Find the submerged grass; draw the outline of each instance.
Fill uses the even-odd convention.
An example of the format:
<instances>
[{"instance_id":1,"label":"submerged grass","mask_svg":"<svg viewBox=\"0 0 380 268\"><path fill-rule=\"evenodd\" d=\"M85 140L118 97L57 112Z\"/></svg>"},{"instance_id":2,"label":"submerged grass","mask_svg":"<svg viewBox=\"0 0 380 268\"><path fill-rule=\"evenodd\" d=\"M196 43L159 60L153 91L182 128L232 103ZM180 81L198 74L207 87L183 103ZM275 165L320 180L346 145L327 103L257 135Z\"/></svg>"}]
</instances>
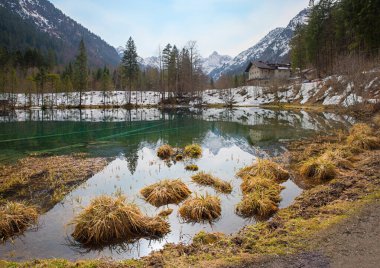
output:
<instances>
[{"instance_id":1,"label":"submerged grass","mask_svg":"<svg viewBox=\"0 0 380 268\"><path fill-rule=\"evenodd\" d=\"M39 157L27 157L18 161L14 164L0 167L0 198L17 201L21 200L40 207L43 213L52 207L64 197L68 193L78 185L104 168L108 164L105 158L86 158L82 155L74 155Z\"/></svg>"},{"instance_id":2,"label":"submerged grass","mask_svg":"<svg viewBox=\"0 0 380 268\"><path fill-rule=\"evenodd\" d=\"M166 144L161 146L160 146L157 151L157 156L162 159L169 159L173 154L174 156L174 150L170 145Z\"/></svg>"},{"instance_id":3,"label":"submerged grass","mask_svg":"<svg viewBox=\"0 0 380 268\"><path fill-rule=\"evenodd\" d=\"M203 186L208 186L212 187L218 192L226 194L230 194L232 191L232 185L228 182L222 180L213 176L213 175L204 172L200 172L195 175L191 177L193 182Z\"/></svg>"},{"instance_id":4,"label":"submerged grass","mask_svg":"<svg viewBox=\"0 0 380 268\"><path fill-rule=\"evenodd\" d=\"M76 216L72 223L75 227L72 237L77 241L87 246L100 246L128 242L132 242L137 239L145 237L155 239L161 238L165 235L170 232L170 224L158 217L154 218L150 218L142 214L138 207L134 204L126 202L126 198L121 195L117 197L101 196L92 200L89 206L84 209L80 214Z\"/></svg>"},{"instance_id":5,"label":"submerged grass","mask_svg":"<svg viewBox=\"0 0 380 268\"><path fill-rule=\"evenodd\" d=\"M0 241L4 241L14 236L22 233L28 228L36 224L38 217L38 213L35 207L25 205L25 204L13 202L6 202L5 204L0 206Z\"/></svg>"},{"instance_id":6,"label":"submerged grass","mask_svg":"<svg viewBox=\"0 0 380 268\"><path fill-rule=\"evenodd\" d=\"M211 223L219 219L221 215L221 202L219 197L207 194L205 195L197 195L189 200L185 201L179 209L179 214L182 219L186 222L191 223L207 223L205 222Z\"/></svg>"},{"instance_id":7,"label":"submerged grass","mask_svg":"<svg viewBox=\"0 0 380 268\"><path fill-rule=\"evenodd\" d=\"M258 159L257 162L250 166L248 166L240 170L237 174L237 176L243 179L250 177L260 177L269 179L281 182L281 181L285 181L290 177L289 172L284 169L281 165L269 159Z\"/></svg>"},{"instance_id":8,"label":"submerged grass","mask_svg":"<svg viewBox=\"0 0 380 268\"><path fill-rule=\"evenodd\" d=\"M141 194L147 202L157 207L158 207L170 204L179 204L188 197L192 193L187 186L179 179L175 180L163 180L151 185L144 188L140 191Z\"/></svg>"},{"instance_id":9,"label":"submerged grass","mask_svg":"<svg viewBox=\"0 0 380 268\"><path fill-rule=\"evenodd\" d=\"M190 144L192 145L188 145L184 148L184 152L185 156L193 158L199 158L202 154L202 149L200 145L196 144Z\"/></svg>"}]
</instances>

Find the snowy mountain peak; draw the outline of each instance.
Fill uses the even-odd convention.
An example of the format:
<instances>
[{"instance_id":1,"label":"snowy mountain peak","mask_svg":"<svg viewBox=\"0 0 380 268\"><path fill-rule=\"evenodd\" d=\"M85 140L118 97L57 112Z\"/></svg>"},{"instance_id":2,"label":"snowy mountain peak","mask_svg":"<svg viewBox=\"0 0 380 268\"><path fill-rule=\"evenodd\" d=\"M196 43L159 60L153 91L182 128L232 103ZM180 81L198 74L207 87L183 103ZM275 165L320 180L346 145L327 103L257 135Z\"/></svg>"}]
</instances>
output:
<instances>
[{"instance_id":1,"label":"snowy mountain peak","mask_svg":"<svg viewBox=\"0 0 380 268\"><path fill-rule=\"evenodd\" d=\"M291 20L287 27L287 28L292 30L295 31L297 27L297 26L307 24L308 20L308 16L309 16L310 9L306 8L307 9L302 10L298 15Z\"/></svg>"},{"instance_id":2,"label":"snowy mountain peak","mask_svg":"<svg viewBox=\"0 0 380 268\"><path fill-rule=\"evenodd\" d=\"M309 15L309 9L304 9L291 20L286 28L279 27L271 31L255 45L242 52L237 56L222 67L218 67L210 71L209 76L216 80L220 78L224 74L238 74L243 73L249 61L253 61L258 60L281 63L288 63L289 61L290 43L297 25L301 25L307 23L308 13Z\"/></svg>"},{"instance_id":3,"label":"snowy mountain peak","mask_svg":"<svg viewBox=\"0 0 380 268\"><path fill-rule=\"evenodd\" d=\"M218 52L214 51L209 57L205 58L202 59L202 67L204 72L208 75L210 74L210 72L216 68L222 67L222 66L226 64L233 59L231 57L227 55L220 55Z\"/></svg>"}]
</instances>

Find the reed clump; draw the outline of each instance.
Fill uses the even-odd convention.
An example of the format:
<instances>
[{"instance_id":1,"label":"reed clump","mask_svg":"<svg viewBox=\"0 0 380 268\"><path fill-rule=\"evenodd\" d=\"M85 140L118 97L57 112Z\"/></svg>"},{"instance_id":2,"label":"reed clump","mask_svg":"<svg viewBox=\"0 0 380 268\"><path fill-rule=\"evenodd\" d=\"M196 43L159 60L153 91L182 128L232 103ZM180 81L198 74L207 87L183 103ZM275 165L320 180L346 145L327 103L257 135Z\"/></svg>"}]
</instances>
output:
<instances>
[{"instance_id":1,"label":"reed clump","mask_svg":"<svg viewBox=\"0 0 380 268\"><path fill-rule=\"evenodd\" d=\"M190 189L179 179L175 180L163 180L156 183L143 188L140 192L146 201L154 206L158 207L170 204L178 204L185 200L191 193Z\"/></svg>"},{"instance_id":2,"label":"reed clump","mask_svg":"<svg viewBox=\"0 0 380 268\"><path fill-rule=\"evenodd\" d=\"M179 209L179 214L182 219L186 222L191 223L204 223L208 222L210 224L218 219L221 215L221 202L219 197L207 194L205 195L198 195L184 202Z\"/></svg>"},{"instance_id":3,"label":"reed clump","mask_svg":"<svg viewBox=\"0 0 380 268\"><path fill-rule=\"evenodd\" d=\"M174 150L170 145L166 144L161 146L160 146L157 151L157 156L162 159L169 159L173 154L174 156Z\"/></svg>"},{"instance_id":4,"label":"reed clump","mask_svg":"<svg viewBox=\"0 0 380 268\"><path fill-rule=\"evenodd\" d=\"M143 214L135 204L127 203L124 196L120 195L114 198L109 196L100 196L92 200L89 206L84 209L80 214L75 217L71 224L76 225L72 236L76 241L88 246L98 246L109 245L127 242L132 242L138 239L143 238L158 239L170 232L170 224L159 217L151 218Z\"/></svg>"},{"instance_id":5,"label":"reed clump","mask_svg":"<svg viewBox=\"0 0 380 268\"><path fill-rule=\"evenodd\" d=\"M336 166L332 160L326 155L321 155L323 156L309 158L302 163L299 170L301 175L302 175L307 178L311 178L324 181L334 179L337 174L337 170Z\"/></svg>"},{"instance_id":6,"label":"reed clump","mask_svg":"<svg viewBox=\"0 0 380 268\"><path fill-rule=\"evenodd\" d=\"M165 217L163 218L170 216L172 214L173 210L174 209L169 208L164 210L163 210L158 213L159 218L160 217Z\"/></svg>"},{"instance_id":7,"label":"reed clump","mask_svg":"<svg viewBox=\"0 0 380 268\"><path fill-rule=\"evenodd\" d=\"M4 241L14 236L22 233L28 228L33 226L37 224L38 213L35 207L29 206L22 203L12 202L7 202L0 206L0 241Z\"/></svg>"},{"instance_id":8,"label":"reed clump","mask_svg":"<svg viewBox=\"0 0 380 268\"><path fill-rule=\"evenodd\" d=\"M192 145L187 145L184 149L184 155L188 157L195 158L199 158L202 154L202 149L200 145L196 144L190 144Z\"/></svg>"},{"instance_id":9,"label":"reed clump","mask_svg":"<svg viewBox=\"0 0 380 268\"><path fill-rule=\"evenodd\" d=\"M232 191L232 185L228 182L222 180L210 174L204 172L200 172L195 175L191 177L193 182L203 186L207 186L212 187L218 192L226 194L230 194Z\"/></svg>"},{"instance_id":10,"label":"reed clump","mask_svg":"<svg viewBox=\"0 0 380 268\"><path fill-rule=\"evenodd\" d=\"M377 114L373 119L374 124L379 127L380 127L380 114Z\"/></svg>"},{"instance_id":11,"label":"reed clump","mask_svg":"<svg viewBox=\"0 0 380 268\"><path fill-rule=\"evenodd\" d=\"M246 218L255 217L258 219L266 219L271 216L278 211L278 204L281 200L280 193L281 192L270 189L261 188L253 191L250 193L244 195L242 201L237 204L236 209L236 214L242 217Z\"/></svg>"},{"instance_id":12,"label":"reed clump","mask_svg":"<svg viewBox=\"0 0 380 268\"><path fill-rule=\"evenodd\" d=\"M269 179L258 177L251 177L251 178L244 180L240 187L243 194L246 195L256 191L263 191L267 190L270 194L272 196L279 196L281 191L286 188Z\"/></svg>"},{"instance_id":13,"label":"reed clump","mask_svg":"<svg viewBox=\"0 0 380 268\"><path fill-rule=\"evenodd\" d=\"M347 138L347 145L354 151L370 150L380 148L380 138L377 136L375 136L374 131L370 126L366 124L360 123L361 124L356 124L350 129L350 133L348 137Z\"/></svg>"},{"instance_id":14,"label":"reed clump","mask_svg":"<svg viewBox=\"0 0 380 268\"><path fill-rule=\"evenodd\" d=\"M289 177L290 176L288 171L284 169L281 165L269 159L258 159L257 162L250 166L248 166L240 170L237 174L237 176L243 179L243 180L250 177L260 177L281 182L282 181L286 181Z\"/></svg>"},{"instance_id":15,"label":"reed clump","mask_svg":"<svg viewBox=\"0 0 380 268\"><path fill-rule=\"evenodd\" d=\"M184 168L188 171L198 171L199 169L200 168L196 165L194 164L190 164L188 165Z\"/></svg>"}]
</instances>

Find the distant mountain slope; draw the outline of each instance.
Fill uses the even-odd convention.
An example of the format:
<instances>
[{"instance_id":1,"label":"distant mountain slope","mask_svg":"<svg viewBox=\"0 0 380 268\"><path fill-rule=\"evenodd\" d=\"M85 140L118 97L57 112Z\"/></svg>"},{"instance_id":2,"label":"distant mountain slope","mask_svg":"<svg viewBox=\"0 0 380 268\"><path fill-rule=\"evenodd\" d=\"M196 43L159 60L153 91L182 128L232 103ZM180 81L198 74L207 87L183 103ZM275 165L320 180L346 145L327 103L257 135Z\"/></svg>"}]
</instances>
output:
<instances>
[{"instance_id":1,"label":"distant mountain slope","mask_svg":"<svg viewBox=\"0 0 380 268\"><path fill-rule=\"evenodd\" d=\"M120 58L116 50L99 37L64 14L47 0L0 0L0 12L1 16L0 29L1 34L0 45L8 48L12 50L31 48L37 48L45 52L49 49L55 50L59 63L67 63L75 58L80 40L83 38L85 42L88 54L88 58L90 66L116 65L120 62Z\"/></svg>"},{"instance_id":2,"label":"distant mountain slope","mask_svg":"<svg viewBox=\"0 0 380 268\"><path fill-rule=\"evenodd\" d=\"M242 52L232 60L223 66L216 68L210 72L209 76L215 80L219 79L222 74L235 74L242 73L246 67L249 61L258 60L280 63L284 63L289 62L290 42L297 25L306 23L309 9L304 9L295 17L291 20L286 28L276 28L270 32L254 46Z\"/></svg>"},{"instance_id":3,"label":"distant mountain slope","mask_svg":"<svg viewBox=\"0 0 380 268\"><path fill-rule=\"evenodd\" d=\"M204 70L205 74L209 75L214 69L222 67L225 63L226 64L232 60L232 57L231 57L227 55L221 55L214 51L210 56L201 60L202 62L203 72Z\"/></svg>"}]
</instances>

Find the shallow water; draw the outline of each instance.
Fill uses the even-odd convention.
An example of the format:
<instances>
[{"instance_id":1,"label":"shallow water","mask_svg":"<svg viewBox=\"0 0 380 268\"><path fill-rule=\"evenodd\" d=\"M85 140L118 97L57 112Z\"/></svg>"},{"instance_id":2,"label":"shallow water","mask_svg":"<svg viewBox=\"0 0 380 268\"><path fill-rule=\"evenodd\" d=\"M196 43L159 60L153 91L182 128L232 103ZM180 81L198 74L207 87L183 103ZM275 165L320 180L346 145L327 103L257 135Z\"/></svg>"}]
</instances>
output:
<instances>
[{"instance_id":1,"label":"shallow water","mask_svg":"<svg viewBox=\"0 0 380 268\"><path fill-rule=\"evenodd\" d=\"M339 128L346 128L353 122L352 118L332 114L266 110L257 108L243 108L232 110L209 109L205 110L182 110L160 111L156 109L143 109L130 111L120 110L88 110L80 112L75 110L49 111L47 115L41 111L20 111L7 117L0 117L0 156L3 162L14 161L32 152L55 153L87 152L95 156L107 156L113 159L106 168L65 197L63 201L39 218L39 229L26 232L24 236L0 246L0 256L7 259L20 260L39 258L59 258L76 259L106 257L117 259L145 256L153 250L161 249L166 242L190 242L192 236L202 230L229 234L237 231L249 222L237 216L234 212L234 208L241 198L240 181L234 175L238 169L253 162L258 156L277 155L284 150L283 140L303 138L321 132ZM112 249L106 248L99 251L87 251L69 244L72 226L68 225L75 215L96 196L121 191L126 194L129 200L136 202L145 213L152 216L161 211L142 201L138 193L141 188L164 178L180 178L187 183L193 192L215 194L214 190L198 186L190 182L190 178L193 173L185 171L184 166L189 162L180 162L170 165L158 159L155 154L157 148L164 143L180 147L193 142L201 144L203 151L202 158L192 161L198 165L200 169L231 182L234 189L231 195L221 195L222 203L222 218L213 225L205 224L182 224L177 215L177 206L169 205L175 210L169 218L172 232L161 241L148 241L143 239L127 248L117 247ZM284 183L285 189L282 193L281 207L287 207L302 190L290 180Z\"/></svg>"}]
</instances>

